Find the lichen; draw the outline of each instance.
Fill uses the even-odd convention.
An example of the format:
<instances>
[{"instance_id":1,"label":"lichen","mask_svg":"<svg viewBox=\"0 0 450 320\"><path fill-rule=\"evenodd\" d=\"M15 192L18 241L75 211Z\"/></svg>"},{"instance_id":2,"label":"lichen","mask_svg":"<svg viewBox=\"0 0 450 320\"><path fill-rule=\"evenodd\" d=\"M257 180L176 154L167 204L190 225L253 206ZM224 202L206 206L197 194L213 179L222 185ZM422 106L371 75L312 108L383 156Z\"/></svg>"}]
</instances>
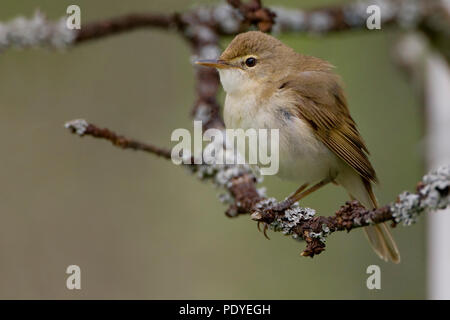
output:
<instances>
[{"instance_id":1,"label":"lichen","mask_svg":"<svg viewBox=\"0 0 450 320\"><path fill-rule=\"evenodd\" d=\"M55 22L51 22L47 21L44 15L38 11L30 18L18 17L6 23L0 23L0 52L10 47L16 47L21 48L43 46L41 47L62 48L69 46L74 40L76 35L74 31L67 28L66 23L66 19L62 18Z\"/></svg>"},{"instance_id":2,"label":"lichen","mask_svg":"<svg viewBox=\"0 0 450 320\"><path fill-rule=\"evenodd\" d=\"M271 9L276 15L275 23L272 29L274 33L279 33L285 31L301 31L305 28L307 20L306 15L303 11L299 10L292 9L288 9L281 7L272 7Z\"/></svg>"},{"instance_id":3,"label":"lichen","mask_svg":"<svg viewBox=\"0 0 450 320\"><path fill-rule=\"evenodd\" d=\"M423 177L422 184L418 194L413 194L408 192L404 192L398 196L398 200L390 206L395 222L410 225L416 222L420 214L421 214L425 211L443 209L450 205L450 198L449 194L450 184L450 166L443 166L433 171L432 171Z\"/></svg>"},{"instance_id":4,"label":"lichen","mask_svg":"<svg viewBox=\"0 0 450 320\"><path fill-rule=\"evenodd\" d=\"M304 208L299 206L297 202L288 209L284 211L284 215L280 215L269 225L272 230L281 232L286 235L292 235L294 239L298 239L298 235L294 231L295 227L299 224L306 221L310 220L315 214L315 210L310 208ZM272 198L268 198L269 202L262 203L261 206L263 208L268 205L270 206L275 204L276 200Z\"/></svg>"},{"instance_id":5,"label":"lichen","mask_svg":"<svg viewBox=\"0 0 450 320\"><path fill-rule=\"evenodd\" d=\"M71 130L75 133L80 136L82 136L85 134L87 127L88 129L88 124L86 120L82 119L74 119L76 120L69 121L65 123L64 127Z\"/></svg>"},{"instance_id":6,"label":"lichen","mask_svg":"<svg viewBox=\"0 0 450 320\"><path fill-rule=\"evenodd\" d=\"M234 199L227 189L231 187L233 178L241 176L245 174L251 175L256 180L258 180L251 167L245 164L235 164L240 162L240 156L229 144L225 143L220 139L215 139L204 148L212 147L215 150L220 150L222 151L214 154L213 162L208 164L204 163L196 165L191 165L185 166L201 180L211 180L215 186L221 190L218 195L220 201L226 204L239 206L239 203L235 203ZM261 197L265 192L265 188L262 188L257 190ZM220 148L216 148L218 143ZM259 177L259 181L263 180ZM182 157L185 159L188 157Z\"/></svg>"},{"instance_id":7,"label":"lichen","mask_svg":"<svg viewBox=\"0 0 450 320\"><path fill-rule=\"evenodd\" d=\"M213 14L214 19L218 22L220 27L225 33L229 34L233 34L239 31L239 27L244 19L243 18L239 11L227 4L221 4L213 9Z\"/></svg>"},{"instance_id":8,"label":"lichen","mask_svg":"<svg viewBox=\"0 0 450 320\"><path fill-rule=\"evenodd\" d=\"M423 181L424 186L420 189L421 201L421 207L434 210L443 209L450 205L450 197L449 193L450 185L450 166L443 166L435 170L424 176Z\"/></svg>"}]
</instances>

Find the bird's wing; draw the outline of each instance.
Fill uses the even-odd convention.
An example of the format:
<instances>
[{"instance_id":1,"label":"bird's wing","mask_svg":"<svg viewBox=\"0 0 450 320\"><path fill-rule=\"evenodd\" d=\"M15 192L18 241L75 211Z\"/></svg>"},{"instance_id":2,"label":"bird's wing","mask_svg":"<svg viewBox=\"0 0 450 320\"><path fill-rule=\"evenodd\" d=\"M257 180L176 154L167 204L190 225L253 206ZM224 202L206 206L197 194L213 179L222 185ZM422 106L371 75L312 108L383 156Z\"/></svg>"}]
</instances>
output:
<instances>
[{"instance_id":1,"label":"bird's wing","mask_svg":"<svg viewBox=\"0 0 450 320\"><path fill-rule=\"evenodd\" d=\"M376 173L367 157L368 151L366 146L362 138L357 129L356 125L349 112L346 100L341 87L339 77L333 73L325 71L305 71L285 80L283 84L283 90L293 96L298 111L299 117L308 123L317 137L331 150L349 165L357 171L361 177L370 182L377 182Z\"/></svg>"}]
</instances>

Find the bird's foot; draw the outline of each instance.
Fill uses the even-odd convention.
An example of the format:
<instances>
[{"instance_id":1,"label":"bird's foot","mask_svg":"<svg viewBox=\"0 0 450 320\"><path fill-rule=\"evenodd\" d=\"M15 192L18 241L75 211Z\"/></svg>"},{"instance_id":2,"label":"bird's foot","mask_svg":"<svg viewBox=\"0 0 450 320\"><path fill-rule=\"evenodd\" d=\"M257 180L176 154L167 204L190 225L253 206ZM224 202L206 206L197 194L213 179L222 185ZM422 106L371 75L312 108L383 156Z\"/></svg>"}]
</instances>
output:
<instances>
[{"instance_id":1,"label":"bird's foot","mask_svg":"<svg viewBox=\"0 0 450 320\"><path fill-rule=\"evenodd\" d=\"M252 214L251 218L257 222L257 227L259 231L263 233L266 238L269 239L267 235L267 231L275 216L280 213L288 209L294 205L294 201L290 198L286 198L285 200L278 202L272 198L270 199L266 199L262 202L256 205L256 211ZM264 226L261 228L261 224Z\"/></svg>"},{"instance_id":2,"label":"bird's foot","mask_svg":"<svg viewBox=\"0 0 450 320\"><path fill-rule=\"evenodd\" d=\"M269 240L270 240L270 239L267 234L267 230L269 229L269 224L261 221L258 221L257 223L257 227L259 231L263 233L264 237ZM260 224L263 224L263 229L261 230Z\"/></svg>"}]
</instances>

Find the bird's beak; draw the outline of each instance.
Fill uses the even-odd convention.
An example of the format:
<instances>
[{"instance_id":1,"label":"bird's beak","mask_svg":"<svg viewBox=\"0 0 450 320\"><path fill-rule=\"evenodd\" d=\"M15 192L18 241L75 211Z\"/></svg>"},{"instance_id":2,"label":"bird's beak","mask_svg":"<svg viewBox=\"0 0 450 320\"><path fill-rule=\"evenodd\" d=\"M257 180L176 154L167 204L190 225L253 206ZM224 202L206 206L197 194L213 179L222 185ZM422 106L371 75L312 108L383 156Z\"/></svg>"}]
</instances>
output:
<instances>
[{"instance_id":1,"label":"bird's beak","mask_svg":"<svg viewBox=\"0 0 450 320\"><path fill-rule=\"evenodd\" d=\"M195 62L196 64L208 67L218 68L221 69L230 68L234 67L233 65L224 60L217 60L210 59L206 60L199 60Z\"/></svg>"}]
</instances>

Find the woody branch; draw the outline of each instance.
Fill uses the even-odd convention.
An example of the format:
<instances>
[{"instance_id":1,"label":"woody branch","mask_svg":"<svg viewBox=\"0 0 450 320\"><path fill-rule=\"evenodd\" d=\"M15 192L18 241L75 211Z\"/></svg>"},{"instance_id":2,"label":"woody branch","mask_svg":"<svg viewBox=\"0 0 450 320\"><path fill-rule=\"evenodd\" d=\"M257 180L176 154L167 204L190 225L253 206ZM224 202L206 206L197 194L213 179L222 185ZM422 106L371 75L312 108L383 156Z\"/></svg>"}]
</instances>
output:
<instances>
[{"instance_id":1,"label":"woody branch","mask_svg":"<svg viewBox=\"0 0 450 320\"><path fill-rule=\"evenodd\" d=\"M315 210L308 208L303 208L296 204L287 209L276 210L276 199L265 197L260 190L256 189L257 178L245 166L225 165L190 164L186 166L201 179L211 181L225 190L225 201L232 200L226 215L231 217L240 214L251 214L251 218L256 221L261 222L269 226L271 230L281 232L286 235L290 235L295 239L306 241L306 249L302 252L303 256L313 256L322 252L325 248L325 238L336 231L347 231L366 226L391 221L393 227L400 223L407 225L413 224L421 214L427 211L445 208L450 205L450 166L445 166L426 175L417 185L415 193L404 192L398 196L395 202L373 210L367 210L357 201L348 201L331 216L317 216ZM164 149L119 135L108 129L100 128L81 119L67 122L66 127L79 136L90 136L110 141L116 146L127 149L141 150L170 160L170 150Z\"/></svg>"},{"instance_id":2,"label":"woody branch","mask_svg":"<svg viewBox=\"0 0 450 320\"><path fill-rule=\"evenodd\" d=\"M448 43L450 20L450 12L445 0L380 0L374 1L364 0L346 4L321 7L307 10L281 7L264 7L259 0L250 0L245 2L240 0L227 0L227 3L211 6L203 6L181 13L166 14L160 13L139 13L124 15L83 25L81 30L67 30L65 23L65 17L55 22L47 21L43 14L38 12L30 19L19 17L9 22L0 24L0 51L13 46L26 47L44 46L55 48L65 47L90 41L125 32L141 29L158 28L168 30L174 30L182 33L192 31L189 27L201 24L209 27L218 35L232 35L248 29L251 24L256 25L260 30L287 33L306 33L319 34L352 30L366 30L366 22L369 15L367 11L368 6L375 4L379 5L382 29L391 28L399 28L405 30L416 30L424 32L440 52L449 60Z\"/></svg>"}]
</instances>

